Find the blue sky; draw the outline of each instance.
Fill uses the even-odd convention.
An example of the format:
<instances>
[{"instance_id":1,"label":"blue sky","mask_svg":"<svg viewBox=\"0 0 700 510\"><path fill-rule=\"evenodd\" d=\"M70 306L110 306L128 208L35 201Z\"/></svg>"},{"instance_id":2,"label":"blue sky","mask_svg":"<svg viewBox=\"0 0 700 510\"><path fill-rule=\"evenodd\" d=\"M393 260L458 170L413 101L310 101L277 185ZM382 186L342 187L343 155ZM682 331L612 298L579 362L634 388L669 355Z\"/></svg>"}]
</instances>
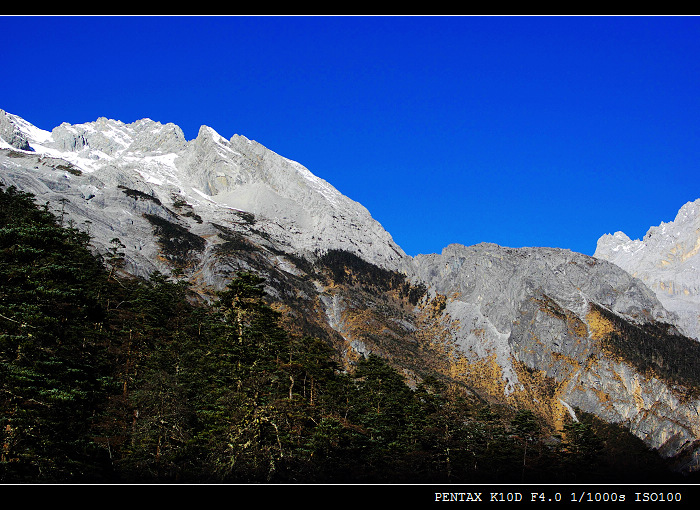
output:
<instances>
[{"instance_id":1,"label":"blue sky","mask_svg":"<svg viewBox=\"0 0 700 510\"><path fill-rule=\"evenodd\" d=\"M621 231L640 239L650 227L672 220L683 203L700 198L698 166L700 159L700 17L41 17L0 17L3 45L0 107L48 131L62 122L91 122L102 116L130 122L146 117L179 125L190 140L204 124L228 138L239 133L299 163L369 209L408 254L435 253L450 243L473 244L485 241L513 247L547 245L592 254L599 235Z\"/></svg>"}]
</instances>

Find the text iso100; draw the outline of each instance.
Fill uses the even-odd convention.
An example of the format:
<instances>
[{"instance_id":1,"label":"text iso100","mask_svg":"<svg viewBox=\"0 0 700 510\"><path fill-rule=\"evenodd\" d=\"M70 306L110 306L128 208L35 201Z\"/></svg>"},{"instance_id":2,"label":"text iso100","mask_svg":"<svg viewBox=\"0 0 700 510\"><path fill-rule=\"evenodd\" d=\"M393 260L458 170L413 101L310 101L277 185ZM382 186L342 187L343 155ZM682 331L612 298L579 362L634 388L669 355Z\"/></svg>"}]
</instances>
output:
<instances>
[{"instance_id":1,"label":"text iso100","mask_svg":"<svg viewBox=\"0 0 700 510\"><path fill-rule=\"evenodd\" d=\"M679 502L682 500L682 496L680 492L635 492L635 502Z\"/></svg>"}]
</instances>

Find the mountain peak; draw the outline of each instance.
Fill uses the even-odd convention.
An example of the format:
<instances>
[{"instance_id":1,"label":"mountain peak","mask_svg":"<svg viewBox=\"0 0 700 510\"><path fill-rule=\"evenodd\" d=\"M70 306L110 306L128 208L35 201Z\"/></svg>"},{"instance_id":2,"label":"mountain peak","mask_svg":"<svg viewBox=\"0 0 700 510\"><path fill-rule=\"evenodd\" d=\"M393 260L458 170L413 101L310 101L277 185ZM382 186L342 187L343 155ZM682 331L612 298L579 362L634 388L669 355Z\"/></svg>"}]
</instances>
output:
<instances>
[{"instance_id":1,"label":"mountain peak","mask_svg":"<svg viewBox=\"0 0 700 510\"><path fill-rule=\"evenodd\" d=\"M667 309L678 314L681 328L685 334L700 339L700 270L700 203L699 199L684 204L679 210L674 220L650 227L642 240L633 240L621 232L615 234L602 236L598 241L594 257L607 260L616 264L644 282L647 286L653 290Z\"/></svg>"},{"instance_id":2,"label":"mountain peak","mask_svg":"<svg viewBox=\"0 0 700 510\"><path fill-rule=\"evenodd\" d=\"M200 138L211 139L217 142L222 143L227 143L227 140L221 135L213 128L209 126L205 125L201 125L197 136L198 140Z\"/></svg>"},{"instance_id":3,"label":"mountain peak","mask_svg":"<svg viewBox=\"0 0 700 510\"><path fill-rule=\"evenodd\" d=\"M302 165L281 156L241 135L234 135L228 141L210 126L201 125L196 139L187 142L180 127L172 123L162 124L147 118L128 123L104 117L84 124L62 124L49 132L38 129L20 117L3 112L0 118L0 134L7 146L66 161L77 170L93 176L93 185L103 189L109 181L130 188L144 190L164 203L170 203L173 195L209 210L219 222L219 216L232 209L246 211L255 215L271 236L293 252L311 253L331 249L346 249L373 263L394 268L407 256L384 229L363 206L342 195L332 185L316 176Z\"/></svg>"}]
</instances>

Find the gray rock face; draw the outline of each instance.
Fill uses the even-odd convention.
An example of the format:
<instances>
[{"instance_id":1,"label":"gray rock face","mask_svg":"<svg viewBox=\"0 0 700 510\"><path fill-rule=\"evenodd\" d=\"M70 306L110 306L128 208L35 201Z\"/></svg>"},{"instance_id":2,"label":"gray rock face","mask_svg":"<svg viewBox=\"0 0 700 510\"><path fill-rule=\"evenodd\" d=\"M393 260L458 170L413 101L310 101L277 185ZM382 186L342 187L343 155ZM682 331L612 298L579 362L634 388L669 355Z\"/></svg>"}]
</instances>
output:
<instances>
[{"instance_id":1,"label":"gray rock face","mask_svg":"<svg viewBox=\"0 0 700 510\"><path fill-rule=\"evenodd\" d=\"M653 319L667 321L672 318L646 286L615 265L567 250L551 248L508 248L489 243L483 243L475 246L449 245L438 255L419 255L413 258L417 273L422 280L429 282L437 291L447 295L455 294L465 301L483 303L482 308L492 317L498 330L508 334L514 317L513 312L520 302L539 292L556 297L564 308L583 314L591 300L637 321Z\"/></svg>"},{"instance_id":2,"label":"gray rock face","mask_svg":"<svg viewBox=\"0 0 700 510\"><path fill-rule=\"evenodd\" d=\"M511 249L488 243L473 246L449 245L441 254L421 255L414 258L415 274L420 281L427 282L432 289L451 298L445 313L462 325L456 338L463 351L472 353L480 359L494 354L503 368L508 391L513 391L518 381L511 360L515 327L522 319L522 310L534 296L546 296L556 301L558 307L569 311L581 320L585 320L591 302L599 304L636 322L655 320L666 322L673 320L648 288L615 265L566 250L546 248L529 248ZM535 334L556 337L545 330Z\"/></svg>"},{"instance_id":3,"label":"gray rock face","mask_svg":"<svg viewBox=\"0 0 700 510\"><path fill-rule=\"evenodd\" d=\"M282 157L267 149L258 143L236 134L228 142L209 128L203 127L184 158L177 163L193 184L196 193L204 193L214 203L221 207L247 211L267 221L266 232L301 255L335 249L350 251L381 267L396 268L407 256L390 236L362 205L341 194L327 182L317 177L300 164Z\"/></svg>"},{"instance_id":4,"label":"gray rock face","mask_svg":"<svg viewBox=\"0 0 700 510\"><path fill-rule=\"evenodd\" d=\"M0 110L0 139L11 147L22 150L31 150L28 142L24 134L20 130L16 124L21 123L21 119L2 110Z\"/></svg>"},{"instance_id":5,"label":"gray rock face","mask_svg":"<svg viewBox=\"0 0 700 510\"><path fill-rule=\"evenodd\" d=\"M649 288L615 264L566 250L543 248L507 248L485 243L474 246L449 245L441 254L416 256L414 260L416 278L448 298L444 313L445 331L458 352L471 364L486 359L494 360L501 371L504 397L531 392L527 382L519 378L523 366L540 373L551 380L552 401L561 405L560 411L568 413L574 407L593 413L610 422L623 424L653 447L671 454L694 442L700 435L700 401L688 398L657 378L642 374L623 358L607 354L601 340L614 326L595 311L602 308L625 323L643 327L648 324L673 324L677 319L673 313L668 312Z\"/></svg>"},{"instance_id":6,"label":"gray rock face","mask_svg":"<svg viewBox=\"0 0 700 510\"><path fill-rule=\"evenodd\" d=\"M201 225L187 219L187 227L198 235L212 235L211 222L225 225L239 221L238 212L254 214L257 229L280 250L307 256L333 249L350 251L379 266L394 268L403 264L408 257L364 207L341 194L327 182L315 176L300 164L279 156L258 143L236 135L227 140L208 127L202 126L196 139L187 141L179 127L146 119L129 124L103 118L93 122L77 125L62 124L49 132L38 129L17 116L2 114L0 118L1 133L11 133L5 141L3 181L35 194L40 202L70 201L63 207L78 225L89 220L96 245L105 247L114 237L145 240L150 226L142 217L144 213L170 218L176 205L190 208L192 217L207 218ZM135 274L147 274L156 268L167 270L165 266L153 262L155 246L149 246L148 240L127 244L127 257ZM131 200L119 189L139 192L153 200Z\"/></svg>"},{"instance_id":7,"label":"gray rock face","mask_svg":"<svg viewBox=\"0 0 700 510\"><path fill-rule=\"evenodd\" d=\"M673 221L650 228L642 240L632 240L622 232L603 235L598 241L594 257L612 262L624 269L641 280L652 290L667 309L676 313L679 318L678 324L685 334L700 340L700 199L683 205Z\"/></svg>"}]
</instances>

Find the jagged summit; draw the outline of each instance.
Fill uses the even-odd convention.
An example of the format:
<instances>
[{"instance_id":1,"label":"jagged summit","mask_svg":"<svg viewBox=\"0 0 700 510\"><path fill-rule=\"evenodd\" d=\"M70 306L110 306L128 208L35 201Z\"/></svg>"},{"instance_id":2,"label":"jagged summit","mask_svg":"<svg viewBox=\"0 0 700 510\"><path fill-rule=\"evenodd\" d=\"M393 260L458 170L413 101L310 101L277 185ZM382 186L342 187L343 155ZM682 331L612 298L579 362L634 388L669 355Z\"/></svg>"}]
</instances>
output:
<instances>
[{"instance_id":1,"label":"jagged summit","mask_svg":"<svg viewBox=\"0 0 700 510\"><path fill-rule=\"evenodd\" d=\"M630 239L626 234L619 232L603 235L598 241L594 257L611 261L642 281L653 290L667 309L678 314L680 327L686 334L695 338L700 338L700 199L686 203L681 207L673 221L650 227L643 239Z\"/></svg>"},{"instance_id":2,"label":"jagged summit","mask_svg":"<svg viewBox=\"0 0 700 510\"><path fill-rule=\"evenodd\" d=\"M34 176L39 182L27 189L43 200L57 201L57 191L70 195L72 190L90 188L89 197L79 206L71 200L76 209L81 209L100 202L91 198L109 193L112 188L120 186L150 195L169 208L175 203L186 203L211 216L212 221L225 223L231 211L244 211L254 215L260 231L285 249L298 254L337 249L349 251L379 266L397 268L408 257L363 206L338 192L335 188L298 163L282 157L258 143L236 134L228 140L209 127L201 126L197 138L187 141L179 126L143 119L128 124L102 117L93 122L73 125L64 123L49 132L37 128L20 117L0 110L0 146L40 158L53 158L69 164L74 171L60 175L39 165ZM124 218L115 217L112 210L109 220L120 224ZM130 249L135 264L138 253ZM13 175L10 171L5 180L12 181Z\"/></svg>"}]
</instances>

